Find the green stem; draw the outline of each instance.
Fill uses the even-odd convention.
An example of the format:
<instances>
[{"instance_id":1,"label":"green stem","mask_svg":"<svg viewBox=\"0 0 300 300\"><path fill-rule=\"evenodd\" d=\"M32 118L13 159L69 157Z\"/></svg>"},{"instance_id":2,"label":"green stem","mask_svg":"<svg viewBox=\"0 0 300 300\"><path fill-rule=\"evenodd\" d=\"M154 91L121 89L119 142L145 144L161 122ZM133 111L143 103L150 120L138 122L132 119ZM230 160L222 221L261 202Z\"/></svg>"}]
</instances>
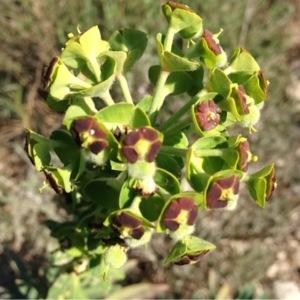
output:
<instances>
[{"instance_id":1,"label":"green stem","mask_svg":"<svg viewBox=\"0 0 300 300\"><path fill-rule=\"evenodd\" d=\"M127 177L127 172L123 171L125 172L121 172L119 176L117 178L113 179L111 179L107 180L106 184L118 192L120 192L121 188L122 188L123 184Z\"/></svg>"},{"instance_id":2,"label":"green stem","mask_svg":"<svg viewBox=\"0 0 300 300\"><path fill-rule=\"evenodd\" d=\"M169 146L163 145L160 152L163 153L167 154L181 157L185 157L188 150L189 149L183 148L176 148L172 146Z\"/></svg>"},{"instance_id":3,"label":"green stem","mask_svg":"<svg viewBox=\"0 0 300 300\"><path fill-rule=\"evenodd\" d=\"M168 127L164 132L164 135L169 135L169 136L177 133L177 132L182 130L192 124L192 121L190 116L188 116L182 120L175 122L173 126Z\"/></svg>"},{"instance_id":4,"label":"green stem","mask_svg":"<svg viewBox=\"0 0 300 300\"><path fill-rule=\"evenodd\" d=\"M191 107L199 98L199 96L194 96L193 98L182 107L174 114L167 120L162 124L159 126L159 130L162 131L166 130L167 129L172 125L176 124L181 117L187 112L191 109Z\"/></svg>"},{"instance_id":5,"label":"green stem","mask_svg":"<svg viewBox=\"0 0 300 300\"><path fill-rule=\"evenodd\" d=\"M224 150L227 150L225 149L202 149L200 150L193 150L193 156L196 157L200 158L201 157L223 157L224 155ZM176 148L172 146L169 146L163 145L160 152L163 153L167 154L181 157L185 157L188 150L187 148Z\"/></svg>"},{"instance_id":6,"label":"green stem","mask_svg":"<svg viewBox=\"0 0 300 300\"><path fill-rule=\"evenodd\" d=\"M167 79L169 74L169 72L162 70L161 70L156 86L156 88L152 102L152 104L149 111L149 116L152 124L154 124L156 121L159 110L161 107L164 101L165 97L164 91L163 90Z\"/></svg>"},{"instance_id":7,"label":"green stem","mask_svg":"<svg viewBox=\"0 0 300 300\"><path fill-rule=\"evenodd\" d=\"M172 49L172 45L174 37L176 33L172 27L169 27L167 33L165 37L164 44L164 50L166 51L170 51L170 53Z\"/></svg>"},{"instance_id":8,"label":"green stem","mask_svg":"<svg viewBox=\"0 0 300 300\"><path fill-rule=\"evenodd\" d=\"M202 157L223 157L224 155L224 150L227 150L225 149L202 149L200 150L194 150L193 152L194 156L199 158Z\"/></svg>"},{"instance_id":9,"label":"green stem","mask_svg":"<svg viewBox=\"0 0 300 300\"><path fill-rule=\"evenodd\" d=\"M110 106L115 104L115 103L110 94L109 91L107 91L105 92L100 95L100 98L104 101L107 106Z\"/></svg>"},{"instance_id":10,"label":"green stem","mask_svg":"<svg viewBox=\"0 0 300 300\"><path fill-rule=\"evenodd\" d=\"M149 111L149 116L152 124L154 124L156 121L158 113L163 104L165 97L163 90L167 79L170 72L167 71L162 68L156 85L156 88L153 99L152 104ZM176 32L170 27L169 26L164 42L164 51L169 51L171 53L173 40Z\"/></svg>"},{"instance_id":11,"label":"green stem","mask_svg":"<svg viewBox=\"0 0 300 300\"><path fill-rule=\"evenodd\" d=\"M118 80L120 84L124 97L126 102L129 103L133 104L133 101L131 95L126 78L125 77L123 74L119 74L117 77Z\"/></svg>"},{"instance_id":12,"label":"green stem","mask_svg":"<svg viewBox=\"0 0 300 300\"><path fill-rule=\"evenodd\" d=\"M142 200L143 199L139 196L138 196L134 197L134 198L131 205L130 206L130 207L134 213L135 212L138 215L142 214L140 212L140 211L139 207Z\"/></svg>"}]
</instances>

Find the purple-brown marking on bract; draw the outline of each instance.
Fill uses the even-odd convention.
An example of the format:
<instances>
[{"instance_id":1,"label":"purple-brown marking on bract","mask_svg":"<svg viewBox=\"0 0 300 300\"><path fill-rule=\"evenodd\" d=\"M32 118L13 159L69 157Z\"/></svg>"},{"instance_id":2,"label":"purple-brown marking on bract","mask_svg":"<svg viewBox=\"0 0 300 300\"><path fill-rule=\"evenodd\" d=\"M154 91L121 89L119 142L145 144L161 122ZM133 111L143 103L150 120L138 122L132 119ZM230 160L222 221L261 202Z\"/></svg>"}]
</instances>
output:
<instances>
[{"instance_id":1,"label":"purple-brown marking on bract","mask_svg":"<svg viewBox=\"0 0 300 300\"><path fill-rule=\"evenodd\" d=\"M45 89L49 87L51 82L51 76L53 72L54 67L59 60L59 57L55 56L50 62L43 76L43 88Z\"/></svg>"},{"instance_id":2,"label":"purple-brown marking on bract","mask_svg":"<svg viewBox=\"0 0 300 300\"><path fill-rule=\"evenodd\" d=\"M245 114L249 114L250 112L247 102L246 93L244 87L241 85L239 85L238 88L237 93L238 91L238 97L239 103L243 113Z\"/></svg>"},{"instance_id":3,"label":"purple-brown marking on bract","mask_svg":"<svg viewBox=\"0 0 300 300\"><path fill-rule=\"evenodd\" d=\"M99 140L101 141L96 141L92 143L89 147L91 151L92 152L97 155L99 153L103 150L108 147L109 143L105 140Z\"/></svg>"},{"instance_id":4,"label":"purple-brown marking on bract","mask_svg":"<svg viewBox=\"0 0 300 300\"><path fill-rule=\"evenodd\" d=\"M269 92L269 87L268 82L262 70L260 70L258 74L259 83L261 88L266 95L267 96Z\"/></svg>"},{"instance_id":5,"label":"purple-brown marking on bract","mask_svg":"<svg viewBox=\"0 0 300 300\"><path fill-rule=\"evenodd\" d=\"M88 131L92 126L94 122L93 118L89 117L84 117L86 118L80 118L76 120L72 123L72 129L78 134Z\"/></svg>"},{"instance_id":6,"label":"purple-brown marking on bract","mask_svg":"<svg viewBox=\"0 0 300 300\"><path fill-rule=\"evenodd\" d=\"M179 265L184 265L199 262L205 254L206 254L211 250L202 250L200 253L196 254L190 254L186 255L174 262L174 264Z\"/></svg>"},{"instance_id":7,"label":"purple-brown marking on bract","mask_svg":"<svg viewBox=\"0 0 300 300\"><path fill-rule=\"evenodd\" d=\"M219 208L226 207L228 202L226 201L229 199L223 198L223 191L230 189L233 195L237 195L239 191L239 187L240 181L239 177L235 175L232 175L232 176L225 178L220 179L213 183L207 195L207 202L209 207L212 208Z\"/></svg>"},{"instance_id":8,"label":"purple-brown marking on bract","mask_svg":"<svg viewBox=\"0 0 300 300\"><path fill-rule=\"evenodd\" d=\"M220 114L222 111L215 103L212 99L208 101L202 102L197 108L198 113L197 111L195 114L196 115L199 126L204 130L208 131L214 129L220 122Z\"/></svg>"},{"instance_id":9,"label":"purple-brown marking on bract","mask_svg":"<svg viewBox=\"0 0 300 300\"><path fill-rule=\"evenodd\" d=\"M192 198L182 197L177 200L178 204L181 209L189 211L192 210L195 205L195 203L193 199Z\"/></svg>"},{"instance_id":10,"label":"purple-brown marking on bract","mask_svg":"<svg viewBox=\"0 0 300 300\"><path fill-rule=\"evenodd\" d=\"M155 159L161 148L162 144L160 141L157 141L155 142L151 145L147 155L146 158L147 161L149 162L153 162Z\"/></svg>"},{"instance_id":11,"label":"purple-brown marking on bract","mask_svg":"<svg viewBox=\"0 0 300 300\"><path fill-rule=\"evenodd\" d=\"M131 228L135 228L142 224L142 223L139 219L135 218L132 216L126 213L122 212L121 214L117 215L115 215L113 221L117 226L122 227L120 226L125 226Z\"/></svg>"},{"instance_id":12,"label":"purple-brown marking on bract","mask_svg":"<svg viewBox=\"0 0 300 300\"><path fill-rule=\"evenodd\" d=\"M143 126L140 130L144 138L145 138L149 141L154 141L158 139L158 134L156 130L150 128L144 127Z\"/></svg>"},{"instance_id":13,"label":"purple-brown marking on bract","mask_svg":"<svg viewBox=\"0 0 300 300\"><path fill-rule=\"evenodd\" d=\"M164 215L164 218L167 219L175 219L180 213L181 209L179 205L178 201L173 201L166 211Z\"/></svg>"},{"instance_id":14,"label":"purple-brown marking on bract","mask_svg":"<svg viewBox=\"0 0 300 300\"><path fill-rule=\"evenodd\" d=\"M142 221L134 217L127 213L123 212L119 215L114 216L113 222L118 228L119 226L119 230L122 234L122 229L127 228L132 229L128 232L130 236L136 239L140 239L144 234L145 230L144 226L142 225Z\"/></svg>"},{"instance_id":15,"label":"purple-brown marking on bract","mask_svg":"<svg viewBox=\"0 0 300 300\"><path fill-rule=\"evenodd\" d=\"M174 231L175 231L179 228L180 224L176 221L172 219L164 219L163 222L164 226L168 228L169 230Z\"/></svg>"},{"instance_id":16,"label":"purple-brown marking on bract","mask_svg":"<svg viewBox=\"0 0 300 300\"><path fill-rule=\"evenodd\" d=\"M91 125L90 129L89 130L89 134L92 136L97 139L105 139L107 137L107 133L102 129L100 124L98 124L94 119L94 121Z\"/></svg>"},{"instance_id":17,"label":"purple-brown marking on bract","mask_svg":"<svg viewBox=\"0 0 300 300\"><path fill-rule=\"evenodd\" d=\"M240 163L241 171L246 172L247 172L248 168L248 164L250 159L250 145L248 141L243 141L245 142L240 143L239 147L240 159Z\"/></svg>"},{"instance_id":18,"label":"purple-brown marking on bract","mask_svg":"<svg viewBox=\"0 0 300 300\"><path fill-rule=\"evenodd\" d=\"M139 130L135 130L129 133L129 134L125 136L124 143L126 145L132 146L136 144L141 138L142 136Z\"/></svg>"},{"instance_id":19,"label":"purple-brown marking on bract","mask_svg":"<svg viewBox=\"0 0 300 300\"><path fill-rule=\"evenodd\" d=\"M196 12L194 11L188 6L184 4L179 3L172 1L168 1L167 4L168 5L170 6L172 10L179 9L181 9L194 13Z\"/></svg>"},{"instance_id":20,"label":"purple-brown marking on bract","mask_svg":"<svg viewBox=\"0 0 300 300\"><path fill-rule=\"evenodd\" d=\"M195 224L198 214L198 208L195 204L192 209L191 209L188 217L187 224L191 226Z\"/></svg>"},{"instance_id":21,"label":"purple-brown marking on bract","mask_svg":"<svg viewBox=\"0 0 300 300\"><path fill-rule=\"evenodd\" d=\"M128 161L129 162L133 164L133 163L137 162L137 161L139 157L138 153L136 151L133 147L127 146L123 146L121 150L123 154L126 158Z\"/></svg>"},{"instance_id":22,"label":"purple-brown marking on bract","mask_svg":"<svg viewBox=\"0 0 300 300\"><path fill-rule=\"evenodd\" d=\"M207 43L208 48L217 55L222 54L222 50L220 46L215 40L215 39L213 35L210 31L206 30L204 30L203 37Z\"/></svg>"},{"instance_id":23,"label":"purple-brown marking on bract","mask_svg":"<svg viewBox=\"0 0 300 300\"><path fill-rule=\"evenodd\" d=\"M130 236L134 238L134 239L138 239L138 240L143 236L145 232L145 228L143 226L139 226L139 227L132 230L130 234Z\"/></svg>"},{"instance_id":24,"label":"purple-brown marking on bract","mask_svg":"<svg viewBox=\"0 0 300 300\"><path fill-rule=\"evenodd\" d=\"M209 207L212 208L223 208L227 206L227 201L223 201L225 200L221 199L222 193L222 189L218 183L219 182L215 182L211 187L207 195L207 202Z\"/></svg>"},{"instance_id":25,"label":"purple-brown marking on bract","mask_svg":"<svg viewBox=\"0 0 300 300\"><path fill-rule=\"evenodd\" d=\"M269 201L271 198L273 194L273 193L277 186L277 182L275 168L273 168L272 171L271 175L269 181L270 179L270 186L269 191L267 191L266 201Z\"/></svg>"},{"instance_id":26,"label":"purple-brown marking on bract","mask_svg":"<svg viewBox=\"0 0 300 300\"><path fill-rule=\"evenodd\" d=\"M166 227L172 231L176 231L179 227L181 225L180 221L177 220L177 218L180 214L183 211L188 211L186 223L187 224L191 226L195 223L198 213L198 208L195 204L194 200L192 198L182 197L172 202L165 212L163 218L163 223Z\"/></svg>"},{"instance_id":27,"label":"purple-brown marking on bract","mask_svg":"<svg viewBox=\"0 0 300 300\"><path fill-rule=\"evenodd\" d=\"M56 193L60 195L62 194L64 190L63 189L61 186L59 186L55 178L52 173L51 173L47 171L43 170L43 172L47 180L47 181Z\"/></svg>"}]
</instances>

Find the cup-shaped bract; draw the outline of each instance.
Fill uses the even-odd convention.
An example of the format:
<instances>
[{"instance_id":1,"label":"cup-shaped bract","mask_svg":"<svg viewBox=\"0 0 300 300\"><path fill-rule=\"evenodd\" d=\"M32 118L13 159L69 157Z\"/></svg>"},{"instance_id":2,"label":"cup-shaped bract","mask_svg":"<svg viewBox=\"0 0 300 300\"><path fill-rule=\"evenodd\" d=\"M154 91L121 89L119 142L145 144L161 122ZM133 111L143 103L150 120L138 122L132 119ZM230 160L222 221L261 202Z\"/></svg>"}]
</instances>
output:
<instances>
[{"instance_id":1,"label":"cup-shaped bract","mask_svg":"<svg viewBox=\"0 0 300 300\"><path fill-rule=\"evenodd\" d=\"M249 190L252 197L255 201L260 207L264 208L266 204L266 202L270 200L274 191L277 187L277 181L275 171L275 166L276 165L272 164L268 166L267 166L261 170L254 174L250 175L246 181L246 184Z\"/></svg>"},{"instance_id":2,"label":"cup-shaped bract","mask_svg":"<svg viewBox=\"0 0 300 300\"><path fill-rule=\"evenodd\" d=\"M196 193L190 193L180 193L171 197L165 204L161 211L157 227L158 232L166 231L172 238L176 240L180 240L187 236L191 235L194 231L199 209L203 202L203 199L200 200Z\"/></svg>"},{"instance_id":3,"label":"cup-shaped bract","mask_svg":"<svg viewBox=\"0 0 300 300\"><path fill-rule=\"evenodd\" d=\"M189 39L201 35L203 31L202 19L191 9L186 5L185 5L171 1L169 1L162 5L162 10L169 24L171 30L175 32L175 33L179 33L180 36L185 39Z\"/></svg>"},{"instance_id":4,"label":"cup-shaped bract","mask_svg":"<svg viewBox=\"0 0 300 300\"><path fill-rule=\"evenodd\" d=\"M233 209L236 207L239 195L240 179L237 175L232 175L225 177L221 177L214 179L210 182L209 186L206 192L206 199L207 207L211 209L218 208L222 208Z\"/></svg>"},{"instance_id":5,"label":"cup-shaped bract","mask_svg":"<svg viewBox=\"0 0 300 300\"><path fill-rule=\"evenodd\" d=\"M187 236L180 240L176 243L170 252L164 263L166 265L170 263L174 263L180 265L189 264L193 264L199 261L206 254L211 251L215 249L215 245L212 244L206 241L194 236Z\"/></svg>"}]
</instances>

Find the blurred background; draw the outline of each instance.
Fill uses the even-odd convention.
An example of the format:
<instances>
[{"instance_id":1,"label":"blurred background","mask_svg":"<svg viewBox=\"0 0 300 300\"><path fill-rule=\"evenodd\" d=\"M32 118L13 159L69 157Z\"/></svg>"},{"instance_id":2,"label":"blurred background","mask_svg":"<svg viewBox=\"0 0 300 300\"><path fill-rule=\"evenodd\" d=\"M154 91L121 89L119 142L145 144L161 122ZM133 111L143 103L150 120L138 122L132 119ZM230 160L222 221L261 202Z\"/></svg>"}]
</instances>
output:
<instances>
[{"instance_id":1,"label":"blurred background","mask_svg":"<svg viewBox=\"0 0 300 300\"><path fill-rule=\"evenodd\" d=\"M237 209L232 212L217 211L201 213L198 224L198 235L216 244L217 249L196 265L162 267L163 258L167 252L168 241L158 236L149 248L130 252L131 259L125 276L114 284L110 292L132 286L145 288L135 291L135 298L250 298L272 298L299 299L300 269L300 61L300 0L226 0L187 0L181 2L188 5L203 17L205 28L215 33L224 28L220 41L229 56L235 47L244 46L256 58L270 82L270 91L256 132L248 138L253 143L252 152L259 156L258 168L275 161L277 168L278 188L265 210L259 209L246 193L242 195ZM76 33L77 24L83 32L97 23L100 27L102 36L105 40L113 31L127 27L140 29L148 33L149 39L147 50L129 78L134 99L139 99L153 89L146 76L149 66L158 62L155 53L155 37L157 32L164 32L166 25L159 6L165 1L151 0L87 0L83 1L1 0L0 7L0 178L0 298L20 298L24 295L18 289L18 281L25 276L31 284L46 292L47 286L44 275L48 265L49 251L57 246L42 222L48 218L58 220L64 216L53 193L49 190L39 191L44 179L42 175L37 173L24 153L24 128L29 128L47 136L58 127L62 116L50 111L38 93L43 69L55 55L59 55L69 32ZM107 295L99 294L99 299Z\"/></svg>"}]
</instances>

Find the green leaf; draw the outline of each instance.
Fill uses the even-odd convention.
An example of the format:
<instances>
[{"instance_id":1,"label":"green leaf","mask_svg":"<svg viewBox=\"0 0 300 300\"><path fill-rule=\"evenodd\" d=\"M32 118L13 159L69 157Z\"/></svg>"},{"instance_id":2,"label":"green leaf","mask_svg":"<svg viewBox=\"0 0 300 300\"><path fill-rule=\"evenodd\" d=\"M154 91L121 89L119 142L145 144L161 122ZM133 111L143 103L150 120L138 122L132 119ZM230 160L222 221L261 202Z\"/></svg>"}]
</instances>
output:
<instances>
[{"instance_id":1,"label":"green leaf","mask_svg":"<svg viewBox=\"0 0 300 300\"><path fill-rule=\"evenodd\" d=\"M92 78L94 82L99 82L101 75L99 65L97 61L98 56L103 52L109 50L109 43L101 39L101 35L98 26L94 26L88 30L77 37L70 39L66 44L66 46L62 53L61 58L66 64L72 68L79 69L85 74L87 69L93 74L93 78ZM87 75L88 79L91 77Z\"/></svg>"},{"instance_id":2,"label":"green leaf","mask_svg":"<svg viewBox=\"0 0 300 300\"><path fill-rule=\"evenodd\" d=\"M211 175L220 170L225 166L224 161L221 157L223 154L222 148L227 146L226 138L219 136L214 136L210 137L204 137L197 140L189 149L187 154L186 163L187 168L186 172L188 181L195 190L199 192L203 192ZM204 155L205 150L206 154ZM216 151L212 150L216 149Z\"/></svg>"},{"instance_id":3,"label":"green leaf","mask_svg":"<svg viewBox=\"0 0 300 300\"><path fill-rule=\"evenodd\" d=\"M84 194L87 198L88 199L94 203L99 203L97 204L101 207L107 208L112 211L118 209L119 209L119 205L118 201L119 195L118 191L110 187L106 184L105 180L101 179L95 179L90 181L84 186L83 191Z\"/></svg>"},{"instance_id":4,"label":"green leaf","mask_svg":"<svg viewBox=\"0 0 300 300\"><path fill-rule=\"evenodd\" d=\"M168 21L170 25L172 32L179 33L182 38L189 39L195 36L201 35L203 31L202 23L202 19L192 10L188 6L180 4L173 2L168 2L162 5L162 10Z\"/></svg>"},{"instance_id":5,"label":"green leaf","mask_svg":"<svg viewBox=\"0 0 300 300\"><path fill-rule=\"evenodd\" d=\"M255 74L252 75L247 82L244 83L244 87L246 91L246 93L250 96L255 100L255 104L258 104L262 102L266 99L268 91L268 83L260 71L259 73Z\"/></svg>"},{"instance_id":6,"label":"green leaf","mask_svg":"<svg viewBox=\"0 0 300 300\"><path fill-rule=\"evenodd\" d=\"M64 113L67 109L68 108L70 103L70 99L67 98L63 100L59 101L56 100L58 99L55 99L48 94L47 99L47 103L50 109L54 110L55 111L60 113Z\"/></svg>"},{"instance_id":7,"label":"green leaf","mask_svg":"<svg viewBox=\"0 0 300 300\"><path fill-rule=\"evenodd\" d=\"M248 181L247 184L248 189L252 197L258 205L262 208L264 208L266 205L266 193L267 183L265 178L257 178L254 180Z\"/></svg>"},{"instance_id":8,"label":"green leaf","mask_svg":"<svg viewBox=\"0 0 300 300\"><path fill-rule=\"evenodd\" d=\"M259 206L263 208L265 207L266 203L270 198L271 197L274 190L275 188L276 190L277 184L275 174L275 166L276 165L272 164L265 167L261 170L259 171L254 174L249 175L248 179L246 180L246 184L250 193L252 197Z\"/></svg>"},{"instance_id":9,"label":"green leaf","mask_svg":"<svg viewBox=\"0 0 300 300\"><path fill-rule=\"evenodd\" d=\"M70 128L74 120L80 117L88 116L92 116L94 113L91 109L89 104L85 101L85 99L80 98L75 100L74 100L67 110L66 112L62 123L64 124L69 131L70 129Z\"/></svg>"},{"instance_id":10,"label":"green leaf","mask_svg":"<svg viewBox=\"0 0 300 300\"><path fill-rule=\"evenodd\" d=\"M260 67L256 61L250 53L243 48L239 48L234 51L234 52L231 59L230 64L226 71L228 73L232 73L241 72L251 74L260 71Z\"/></svg>"},{"instance_id":11,"label":"green leaf","mask_svg":"<svg viewBox=\"0 0 300 300\"><path fill-rule=\"evenodd\" d=\"M195 61L193 61L174 53L169 51L165 51L162 42L162 38L163 38L161 34L158 34L156 40L158 53L160 57L161 66L164 71L169 72L192 71L196 70L200 67L200 63Z\"/></svg>"},{"instance_id":12,"label":"green leaf","mask_svg":"<svg viewBox=\"0 0 300 300\"><path fill-rule=\"evenodd\" d=\"M116 65L115 68L115 72L113 72L117 75L120 74L124 72L124 65L126 61L127 57L126 53L122 51L108 51L107 50L106 55L114 59Z\"/></svg>"},{"instance_id":13,"label":"green leaf","mask_svg":"<svg viewBox=\"0 0 300 300\"><path fill-rule=\"evenodd\" d=\"M54 150L57 155L62 163L66 165L77 159L77 158L79 154L79 150L73 138L70 134L70 133L64 130L56 130L51 133L50 139Z\"/></svg>"},{"instance_id":14,"label":"green leaf","mask_svg":"<svg viewBox=\"0 0 300 300\"><path fill-rule=\"evenodd\" d=\"M100 121L104 123L107 129L113 131L118 127L122 129L128 127L133 129L138 128L142 126L149 126L150 122L147 115L143 110L139 108L135 108L134 105L127 103L118 103L107 107L99 111L96 116Z\"/></svg>"},{"instance_id":15,"label":"green leaf","mask_svg":"<svg viewBox=\"0 0 300 300\"><path fill-rule=\"evenodd\" d=\"M134 198L139 195L139 191L131 187L130 180L126 180L123 185L120 192L119 197L119 207L122 208L126 208L130 206Z\"/></svg>"},{"instance_id":16,"label":"green leaf","mask_svg":"<svg viewBox=\"0 0 300 300\"><path fill-rule=\"evenodd\" d=\"M153 99L153 96L149 95L146 96L137 103L136 106L137 107L141 109L147 114L149 113L152 103Z\"/></svg>"},{"instance_id":17,"label":"green leaf","mask_svg":"<svg viewBox=\"0 0 300 300\"><path fill-rule=\"evenodd\" d=\"M172 135L166 135L163 142L164 145L172 146L176 148L187 148L189 145L189 141L186 135L182 132L177 132L176 134Z\"/></svg>"},{"instance_id":18,"label":"green leaf","mask_svg":"<svg viewBox=\"0 0 300 300\"><path fill-rule=\"evenodd\" d=\"M42 171L45 166L50 164L51 158L50 152L51 148L50 141L42 136L28 129L27 128L27 132L25 149L30 159L35 166L38 171Z\"/></svg>"},{"instance_id":19,"label":"green leaf","mask_svg":"<svg viewBox=\"0 0 300 300\"><path fill-rule=\"evenodd\" d=\"M166 83L164 87L164 92L163 92L165 96L172 94L172 95L176 95L181 94L189 90L191 86L192 82L192 78L188 73L184 72L172 72L168 77L166 81ZM151 66L149 70L149 78L153 85L156 85L161 69L160 66Z\"/></svg>"},{"instance_id":20,"label":"green leaf","mask_svg":"<svg viewBox=\"0 0 300 300\"><path fill-rule=\"evenodd\" d=\"M69 193L73 190L73 186L70 179L72 170L70 170L72 169L68 166L61 168L57 168L50 166L45 166L44 169L51 173L55 179L58 185L64 189L67 193Z\"/></svg>"},{"instance_id":21,"label":"green leaf","mask_svg":"<svg viewBox=\"0 0 300 300\"><path fill-rule=\"evenodd\" d=\"M87 296L81 286L80 279L79 281L79 276L73 272L71 273L64 273L59 276L55 281L48 293L47 298L52 299L87 299Z\"/></svg>"},{"instance_id":22,"label":"green leaf","mask_svg":"<svg viewBox=\"0 0 300 300\"><path fill-rule=\"evenodd\" d=\"M57 99L57 101L64 100L67 95L77 93L81 90L87 89L87 88L91 87L91 84L78 78L71 73L63 62L63 61L59 59L56 64L55 68L55 72L53 76L53 82L51 83L50 90L50 96L55 99Z\"/></svg>"},{"instance_id":23,"label":"green leaf","mask_svg":"<svg viewBox=\"0 0 300 300\"><path fill-rule=\"evenodd\" d=\"M166 265L172 262L175 262L180 259L187 255L196 255L204 251L211 250L213 250L217 247L211 243L197 237L193 236L186 236L182 241L178 241L172 249L165 261L163 265Z\"/></svg>"},{"instance_id":24,"label":"green leaf","mask_svg":"<svg viewBox=\"0 0 300 300\"><path fill-rule=\"evenodd\" d=\"M145 218L151 222L153 222L157 220L161 213L163 206L164 208L165 203L164 199L160 196L156 194L156 195L151 196L146 198L142 200L139 206L139 208L142 214Z\"/></svg>"},{"instance_id":25,"label":"green leaf","mask_svg":"<svg viewBox=\"0 0 300 300\"><path fill-rule=\"evenodd\" d=\"M157 185L159 188L159 192L165 194L176 194L180 192L181 188L180 189L180 184L177 178L172 174L163 169L159 169L158 167L154 176L154 180Z\"/></svg>"},{"instance_id":26,"label":"green leaf","mask_svg":"<svg viewBox=\"0 0 300 300\"><path fill-rule=\"evenodd\" d=\"M209 78L208 87L210 91L215 92L219 94L225 99L227 99L231 93L232 85L231 81L230 80L223 70L217 68L210 72Z\"/></svg>"},{"instance_id":27,"label":"green leaf","mask_svg":"<svg viewBox=\"0 0 300 300\"><path fill-rule=\"evenodd\" d=\"M164 169L169 172L173 174L178 180L180 180L181 176L182 165L172 156L165 154L161 153L157 156L156 161L157 165L160 169Z\"/></svg>"},{"instance_id":28,"label":"green leaf","mask_svg":"<svg viewBox=\"0 0 300 300\"><path fill-rule=\"evenodd\" d=\"M124 74L128 72L142 55L146 47L148 38L145 33L138 30L132 29L125 29L121 31L115 31L109 39L109 42L112 50L117 51L122 51L126 52L127 56L126 60L124 64L123 72Z\"/></svg>"}]
</instances>

